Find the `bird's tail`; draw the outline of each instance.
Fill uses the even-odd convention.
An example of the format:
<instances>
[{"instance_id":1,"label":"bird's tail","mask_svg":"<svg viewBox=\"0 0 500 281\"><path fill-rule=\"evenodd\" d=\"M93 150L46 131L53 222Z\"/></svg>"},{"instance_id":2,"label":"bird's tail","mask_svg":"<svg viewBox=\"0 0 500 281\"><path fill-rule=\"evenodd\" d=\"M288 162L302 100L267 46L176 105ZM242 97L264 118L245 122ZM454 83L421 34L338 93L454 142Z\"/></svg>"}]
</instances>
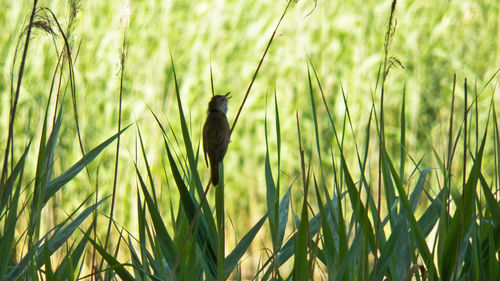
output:
<instances>
[{"instance_id":1,"label":"bird's tail","mask_svg":"<svg viewBox=\"0 0 500 281\"><path fill-rule=\"evenodd\" d=\"M210 167L211 171L211 180L213 185L216 187L219 181L218 164L219 163L211 163Z\"/></svg>"}]
</instances>

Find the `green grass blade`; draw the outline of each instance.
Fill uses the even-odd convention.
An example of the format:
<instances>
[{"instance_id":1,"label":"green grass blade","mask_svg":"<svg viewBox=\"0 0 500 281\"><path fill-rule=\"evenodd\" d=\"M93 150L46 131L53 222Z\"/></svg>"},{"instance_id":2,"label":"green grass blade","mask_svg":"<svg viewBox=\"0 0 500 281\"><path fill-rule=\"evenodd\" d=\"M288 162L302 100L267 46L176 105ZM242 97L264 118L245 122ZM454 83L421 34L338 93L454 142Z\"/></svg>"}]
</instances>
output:
<instances>
[{"instance_id":1,"label":"green grass blade","mask_svg":"<svg viewBox=\"0 0 500 281\"><path fill-rule=\"evenodd\" d=\"M71 180L83 169L91 162L110 144L120 135L131 126L129 125L116 134L111 137L90 151L71 167L55 179L49 182L46 189L45 195L42 202L44 204L59 190L67 183Z\"/></svg>"},{"instance_id":2,"label":"green grass blade","mask_svg":"<svg viewBox=\"0 0 500 281\"><path fill-rule=\"evenodd\" d=\"M279 198L280 190L280 179L281 163L281 134L280 121L278 105L277 97L276 92L276 88L275 91L274 97L275 105L275 128L276 132L277 150L277 173L276 182L278 196L276 197ZM277 243L280 245L281 247L281 243Z\"/></svg>"},{"instance_id":3,"label":"green grass blade","mask_svg":"<svg viewBox=\"0 0 500 281\"><path fill-rule=\"evenodd\" d=\"M170 54L172 72L174 77L175 91L176 95L179 119L181 127L184 143L184 144L191 173L192 177L193 176L192 180L194 181L195 185L203 195L203 189L201 181L198 173L197 166L197 162L194 153L192 143L187 124L184 113L180 96L179 87L173 57L171 53Z\"/></svg>"},{"instance_id":4,"label":"green grass blade","mask_svg":"<svg viewBox=\"0 0 500 281\"><path fill-rule=\"evenodd\" d=\"M446 193L443 188L433 199L427 192L425 192L429 201L432 203L428 206L423 214L418 221L418 225L421 230L424 237L427 237L431 232L440 218L443 205L442 203Z\"/></svg>"},{"instance_id":5,"label":"green grass blade","mask_svg":"<svg viewBox=\"0 0 500 281\"><path fill-rule=\"evenodd\" d=\"M351 175L347 167L344 156L341 153L341 162L343 166L343 170L345 179L345 183L348 191L351 203L357 222L362 226L363 232L367 236L370 247L373 249L375 248L375 237L372 225L367 215L367 210L365 210L365 206L361 200L361 196L355 185Z\"/></svg>"},{"instance_id":6,"label":"green grass blade","mask_svg":"<svg viewBox=\"0 0 500 281\"><path fill-rule=\"evenodd\" d=\"M146 232L147 225L145 207L141 201L141 198L139 193L139 189L137 189L137 202L138 224L138 239L142 261L142 270L150 274L149 270L148 259L148 254L146 246L147 241Z\"/></svg>"},{"instance_id":7,"label":"green grass blade","mask_svg":"<svg viewBox=\"0 0 500 281\"><path fill-rule=\"evenodd\" d=\"M310 273L309 263L307 255L309 242L309 225L307 205L306 197L304 197L301 214L300 225L299 223L298 228L297 235L295 241L294 259L293 274L293 280L309 280L311 271Z\"/></svg>"},{"instance_id":8,"label":"green grass blade","mask_svg":"<svg viewBox=\"0 0 500 281\"><path fill-rule=\"evenodd\" d=\"M283 197L279 205L278 218L277 245L280 249L281 247L283 242L286 226L287 226L289 210L290 198L290 191L295 181L296 180L294 180Z\"/></svg>"},{"instance_id":9,"label":"green grass blade","mask_svg":"<svg viewBox=\"0 0 500 281\"><path fill-rule=\"evenodd\" d=\"M142 264L140 259L138 255L132 244L130 237L129 237L127 245L130 253L134 275L134 278L138 281L142 281L147 280L146 274L150 276L149 269L147 265L147 260L143 260Z\"/></svg>"},{"instance_id":10,"label":"green grass blade","mask_svg":"<svg viewBox=\"0 0 500 281\"><path fill-rule=\"evenodd\" d=\"M46 247L51 255L59 249L62 245L66 243L73 233L94 210L107 199L107 197L89 207L80 213L75 219L64 226L56 230L52 236L48 239L48 234L38 242L34 244L32 248L20 262L10 270L7 274L6 280L15 280L21 276L27 268L28 264L32 259L32 255L36 252L36 260L38 265L43 263L44 255L43 251L39 251L45 247ZM65 222L69 220L68 218Z\"/></svg>"},{"instance_id":11,"label":"green grass blade","mask_svg":"<svg viewBox=\"0 0 500 281\"><path fill-rule=\"evenodd\" d=\"M391 176L390 170L387 165L388 165L386 159L382 156L381 166L382 164L382 169L383 185L385 193L385 201L388 212L389 221L391 225L391 227L395 227L396 220L397 214L397 208L394 207L397 205L395 192L396 188L394 186L393 180Z\"/></svg>"},{"instance_id":12,"label":"green grass blade","mask_svg":"<svg viewBox=\"0 0 500 281\"><path fill-rule=\"evenodd\" d=\"M177 256L177 250L173 241L164 224L160 213L158 209L158 205L156 205L149 192L138 170L136 170L138 179L144 195L145 197L145 201L149 211L155 231L156 237L164 248L162 248L164 257L167 264L172 267L175 263Z\"/></svg>"},{"instance_id":13,"label":"green grass blade","mask_svg":"<svg viewBox=\"0 0 500 281\"><path fill-rule=\"evenodd\" d=\"M2 214L7 204L15 183L19 176L24 170L26 157L30 148L31 140L30 141L25 148L23 153L14 167L11 173L8 177L4 185L0 187L0 193L1 197L0 206L0 214Z\"/></svg>"},{"instance_id":14,"label":"green grass blade","mask_svg":"<svg viewBox=\"0 0 500 281\"><path fill-rule=\"evenodd\" d=\"M90 237L94 226L92 224L85 233L85 237L83 237L78 243L75 248L71 247L70 254L66 255L56 270L55 274L60 280L64 280L71 272L72 275L72 269L82 258L84 252L88 241L86 237ZM73 280L68 278L66 279Z\"/></svg>"},{"instance_id":15,"label":"green grass blade","mask_svg":"<svg viewBox=\"0 0 500 281\"><path fill-rule=\"evenodd\" d=\"M6 216L3 227L3 232L0 238L0 252L4 258L0 259L0 280L4 280L5 275L8 269L8 263L10 259L13 249L15 232L16 228L16 224L18 219L17 213L18 205L21 189L21 181L19 181L13 195L10 199L9 207L7 208L5 213L0 212L3 216ZM13 172L7 181L7 185L8 184L17 177L15 174L23 174L22 170L24 169L24 162L25 156L28 150L28 146ZM13 187L6 187L10 190ZM21 170L20 172L16 172L16 170ZM15 183L12 181L12 185Z\"/></svg>"},{"instance_id":16,"label":"green grass blade","mask_svg":"<svg viewBox=\"0 0 500 281\"><path fill-rule=\"evenodd\" d=\"M215 233L216 231L215 221L212 215L211 214L211 210L206 200L202 206L203 211L202 213L206 221L208 229L210 230L209 233ZM166 139L168 139L167 134L163 127L163 126L158 118L154 112L151 112L153 115L158 125L161 129L163 134L165 147L167 144ZM195 183L196 190L198 194L200 199L204 197L204 191L202 187ZM212 243L215 243L216 239L215 240L215 235L212 235L211 239L213 240ZM174 133L174 137L175 139L175 135Z\"/></svg>"},{"instance_id":17,"label":"green grass blade","mask_svg":"<svg viewBox=\"0 0 500 281\"><path fill-rule=\"evenodd\" d=\"M418 180L412 193L410 196L410 202L411 210L413 213L415 212L421 197L422 191L423 191L425 182L428 174L431 170L430 168L426 168L421 171Z\"/></svg>"},{"instance_id":18,"label":"green grass blade","mask_svg":"<svg viewBox=\"0 0 500 281\"><path fill-rule=\"evenodd\" d=\"M196 208L192 194L188 190L181 176L166 140L164 139L165 146L167 150L167 154L173 176L182 202L182 206L186 215L191 222L195 217ZM213 233L208 231L206 221L203 216L198 216L199 225L196 229L195 237L199 245L202 249L207 247L207 254L208 254L204 260L207 264L213 271L211 274L215 274L215 270L214 266L216 263L216 250L215 243L216 239ZM218 170L222 170L220 166Z\"/></svg>"},{"instance_id":19,"label":"green grass blade","mask_svg":"<svg viewBox=\"0 0 500 281\"><path fill-rule=\"evenodd\" d=\"M324 242L323 250L325 257L325 263L328 274L329 281L333 279L335 272L335 268L336 258L338 250L334 243L335 238L333 233L335 230L330 227L331 225L328 218L334 216L325 210L331 210L324 207L316 180L314 178L314 185L319 208L319 214L321 215L323 238L323 244Z\"/></svg>"},{"instance_id":20,"label":"green grass blade","mask_svg":"<svg viewBox=\"0 0 500 281\"><path fill-rule=\"evenodd\" d=\"M148 177L151 188L152 196L156 204L157 202L156 190L155 186L148 159L147 158L141 131L140 130L139 126L137 126L137 135L138 137L141 150L142 157L144 162Z\"/></svg>"},{"instance_id":21,"label":"green grass blade","mask_svg":"<svg viewBox=\"0 0 500 281\"><path fill-rule=\"evenodd\" d=\"M226 257L224 262L225 264L224 268L225 270L225 278L227 279L231 273L237 265L241 258L248 248L258 232L264 223L267 217L267 214L262 217L238 243L231 253Z\"/></svg>"},{"instance_id":22,"label":"green grass blade","mask_svg":"<svg viewBox=\"0 0 500 281\"><path fill-rule=\"evenodd\" d=\"M66 243L68 239L72 234L83 222L92 212L106 200L109 198L106 197L95 204L94 204L83 211L72 221L67 225L57 230L50 238L46 243L48 246L51 254L55 252L59 247Z\"/></svg>"},{"instance_id":23,"label":"green grass blade","mask_svg":"<svg viewBox=\"0 0 500 281\"><path fill-rule=\"evenodd\" d=\"M225 265L224 261L225 259L225 211L224 188L224 175L223 177L224 170L224 166L222 161L218 165L219 179L220 179L215 191L215 207L217 226L217 255L216 259L217 265L217 280L224 280L226 275L226 270L224 269Z\"/></svg>"},{"instance_id":24,"label":"green grass blade","mask_svg":"<svg viewBox=\"0 0 500 281\"><path fill-rule=\"evenodd\" d=\"M294 233L287 241L278 254L276 261L277 267L281 266L290 259L294 255L295 251L295 246L298 233ZM310 238L317 234L321 227L321 216L317 213L309 222L309 232ZM269 267L264 274L262 279L265 280L268 278L272 271L272 267Z\"/></svg>"},{"instance_id":25,"label":"green grass blade","mask_svg":"<svg viewBox=\"0 0 500 281\"><path fill-rule=\"evenodd\" d=\"M363 247L363 243L362 241L364 234L360 225L355 233L352 243L351 247L349 247L348 251L337 270L335 280L351 280L350 277L344 277L347 276L356 276L360 275L360 274L355 266L359 263L358 260ZM353 270L355 272L349 272Z\"/></svg>"},{"instance_id":26,"label":"green grass blade","mask_svg":"<svg viewBox=\"0 0 500 281\"><path fill-rule=\"evenodd\" d=\"M407 234L408 227L405 218L400 218L398 222L395 227L391 229L391 234L387 242L381 250L381 253L377 263L376 272L374 272L375 276L374 280L378 281L383 279L385 275L386 271L390 265L396 258L397 252L403 250L397 247ZM402 280L401 276L398 276L399 280Z\"/></svg>"},{"instance_id":27,"label":"green grass blade","mask_svg":"<svg viewBox=\"0 0 500 281\"><path fill-rule=\"evenodd\" d=\"M392 174L392 178L394 179L395 185L399 194L399 200L400 198L402 208L405 212L405 214L408 218L410 223L410 227L415 236L417 248L420 250L419 252L422 257L430 275L432 280L437 280L437 272L433 261L433 257L428 247L424 236L422 231L417 222L414 214L411 208L410 203L392 162L388 156L384 148L383 153L384 160L387 164Z\"/></svg>"},{"instance_id":28,"label":"green grass blade","mask_svg":"<svg viewBox=\"0 0 500 281\"><path fill-rule=\"evenodd\" d=\"M121 264L114 256L110 254L102 247L95 241L88 236L86 237L93 246L106 261L109 265L109 269L113 270L120 278L121 280L128 281L135 281L134 277L125 269L125 264Z\"/></svg>"},{"instance_id":29,"label":"green grass blade","mask_svg":"<svg viewBox=\"0 0 500 281\"><path fill-rule=\"evenodd\" d=\"M309 96L312 109L313 125L314 125L315 139L317 153L320 165L319 164L321 178L321 182L324 182L323 167L322 154L320 142L320 135L318 125L318 120L316 107L314 99L314 93L312 83L312 79L309 67L310 64L315 75L316 81L321 92L323 92L320 82L313 64L309 59L309 64L307 65L308 81Z\"/></svg>"},{"instance_id":30,"label":"green grass blade","mask_svg":"<svg viewBox=\"0 0 500 281\"><path fill-rule=\"evenodd\" d=\"M404 176L406 157L406 84L405 84L403 89L402 102L400 114L400 174L399 172L400 178L404 179L406 177Z\"/></svg>"},{"instance_id":31,"label":"green grass blade","mask_svg":"<svg viewBox=\"0 0 500 281\"><path fill-rule=\"evenodd\" d=\"M490 214L490 218L493 220L495 227L493 230L493 233L496 234L495 242L498 245L497 250L500 249L500 202L497 201L493 195L483 175L481 173L480 177L481 185L487 203L486 205L486 209Z\"/></svg>"},{"instance_id":32,"label":"green grass blade","mask_svg":"<svg viewBox=\"0 0 500 281\"><path fill-rule=\"evenodd\" d=\"M279 249L277 238L278 213L278 205L277 190L274 181L272 173L270 161L269 156L269 150L267 134L267 129L265 129L266 150L265 159L265 171L266 193L266 197L267 209L269 213L269 225L271 233L271 237L273 245L273 249ZM267 127L267 125L264 126Z\"/></svg>"},{"instance_id":33,"label":"green grass blade","mask_svg":"<svg viewBox=\"0 0 500 281\"><path fill-rule=\"evenodd\" d=\"M465 232L472 221L475 214L474 207L474 201L477 196L475 190L480 176L481 166L486 139L486 135L487 131L485 131L481 145L470 172L469 176L465 185L463 193L457 201L457 208L453 217L450 225L445 235L439 243L443 243L442 250L440 253L439 263L440 275L445 280L449 280L451 279L459 257L460 251L458 249L462 240L465 236Z\"/></svg>"}]
</instances>

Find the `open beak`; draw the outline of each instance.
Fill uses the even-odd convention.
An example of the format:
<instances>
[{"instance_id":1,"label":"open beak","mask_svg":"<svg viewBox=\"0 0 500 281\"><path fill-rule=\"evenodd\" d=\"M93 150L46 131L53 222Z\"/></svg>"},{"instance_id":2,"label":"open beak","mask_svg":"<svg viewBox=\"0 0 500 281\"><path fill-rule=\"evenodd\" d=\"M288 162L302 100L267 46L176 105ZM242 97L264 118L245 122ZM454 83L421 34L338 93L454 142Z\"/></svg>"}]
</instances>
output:
<instances>
[{"instance_id":1,"label":"open beak","mask_svg":"<svg viewBox=\"0 0 500 281\"><path fill-rule=\"evenodd\" d=\"M231 98L230 93L232 92L227 92L224 96L227 98L225 99L230 99Z\"/></svg>"}]
</instances>

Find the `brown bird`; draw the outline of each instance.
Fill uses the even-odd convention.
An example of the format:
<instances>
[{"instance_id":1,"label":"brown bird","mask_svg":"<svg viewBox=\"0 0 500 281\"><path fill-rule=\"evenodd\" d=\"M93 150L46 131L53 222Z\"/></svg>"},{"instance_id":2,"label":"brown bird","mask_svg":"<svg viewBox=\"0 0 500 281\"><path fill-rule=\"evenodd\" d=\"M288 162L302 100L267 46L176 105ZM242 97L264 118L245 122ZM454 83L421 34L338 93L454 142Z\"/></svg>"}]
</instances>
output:
<instances>
[{"instance_id":1,"label":"brown bird","mask_svg":"<svg viewBox=\"0 0 500 281\"><path fill-rule=\"evenodd\" d=\"M203 145L205 160L208 167L210 161L211 181L215 187L219 182L218 164L222 162L227 150L230 139L230 127L226 115L228 108L227 103L229 98L229 93L222 95L217 95L213 96L208 105L207 116L203 129ZM208 162L207 159L207 154L208 156Z\"/></svg>"}]
</instances>

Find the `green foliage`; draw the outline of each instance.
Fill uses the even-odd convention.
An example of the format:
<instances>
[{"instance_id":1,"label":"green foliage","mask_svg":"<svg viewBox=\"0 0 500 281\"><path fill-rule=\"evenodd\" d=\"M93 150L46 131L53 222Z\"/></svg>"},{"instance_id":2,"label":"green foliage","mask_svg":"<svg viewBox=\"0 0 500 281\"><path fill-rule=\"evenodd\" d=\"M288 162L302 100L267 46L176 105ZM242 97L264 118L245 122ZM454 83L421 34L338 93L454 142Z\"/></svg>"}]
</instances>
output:
<instances>
[{"instance_id":1,"label":"green foliage","mask_svg":"<svg viewBox=\"0 0 500 281\"><path fill-rule=\"evenodd\" d=\"M88 6L69 0L67 18L60 20L60 6L43 7L35 0L33 6L0 0L0 23L7 31L0 34L0 64L11 76L0 78L0 122L2 150L0 184L0 280L247 280L498 280L500 276L500 203L499 198L500 160L500 132L496 111L496 53L480 43L490 41L494 24L483 24L480 19L497 22L500 5L486 2L456 4L452 2L428 4L367 1L363 10L358 3L304 1L275 4L226 1L223 6L211 7L212 2L154 1L133 3L120 36L104 28L114 16L94 17L93 8L114 15L117 3L90 1ZM207 173L200 155L200 134L207 97L200 94L226 89L247 89L244 95L234 91L230 114L232 137L225 163L220 165L220 185L203 187ZM119 91L112 75L108 42L121 42ZM461 76L475 76L476 85L457 86L456 68ZM136 135L123 133L122 122L135 122ZM27 17L24 23L5 12L9 9ZM116 141L114 156L104 149ZM302 38L307 53L297 46L296 38ZM249 69L242 65L255 65L259 58L251 52L263 53L258 64ZM210 64L210 84L204 77ZM307 28L299 28L290 22L300 22ZM92 36L77 37L79 30ZM449 36L461 39L450 43ZM128 151L129 159L118 152ZM118 92L117 104L111 97Z\"/></svg>"}]
</instances>

